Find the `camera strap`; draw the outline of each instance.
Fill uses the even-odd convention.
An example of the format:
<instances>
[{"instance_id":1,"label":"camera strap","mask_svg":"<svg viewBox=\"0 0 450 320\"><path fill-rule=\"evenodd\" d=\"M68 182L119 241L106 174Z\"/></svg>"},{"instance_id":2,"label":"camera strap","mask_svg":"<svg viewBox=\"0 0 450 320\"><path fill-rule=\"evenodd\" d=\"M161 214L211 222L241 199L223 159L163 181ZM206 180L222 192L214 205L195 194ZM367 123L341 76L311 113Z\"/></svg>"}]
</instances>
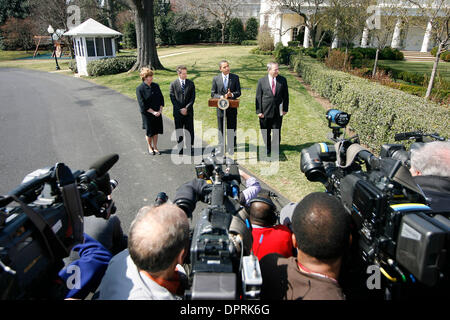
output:
<instances>
[{"instance_id":1,"label":"camera strap","mask_svg":"<svg viewBox=\"0 0 450 320\"><path fill-rule=\"evenodd\" d=\"M39 232L50 256L51 261L56 261L56 258L66 257L69 253L66 247L62 242L56 235L48 223L44 219L41 215L36 212L30 207L28 206L15 195L10 195L21 207L23 211L35 226Z\"/></svg>"}]
</instances>

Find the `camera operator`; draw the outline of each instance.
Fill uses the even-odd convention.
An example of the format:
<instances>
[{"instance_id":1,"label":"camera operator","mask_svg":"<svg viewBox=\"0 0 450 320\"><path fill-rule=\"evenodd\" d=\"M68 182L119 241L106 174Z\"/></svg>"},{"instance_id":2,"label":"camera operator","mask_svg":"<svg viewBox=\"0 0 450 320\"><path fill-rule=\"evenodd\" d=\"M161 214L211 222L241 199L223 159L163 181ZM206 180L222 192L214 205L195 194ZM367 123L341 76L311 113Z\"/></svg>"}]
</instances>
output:
<instances>
[{"instance_id":1,"label":"camera operator","mask_svg":"<svg viewBox=\"0 0 450 320\"><path fill-rule=\"evenodd\" d=\"M249 201L255 197L261 190L261 187L259 181L245 172L243 170L239 169L239 173L242 179L244 180L246 185L246 189L243 190L240 195L240 203L245 206L249 206Z\"/></svg>"},{"instance_id":2,"label":"camera operator","mask_svg":"<svg viewBox=\"0 0 450 320\"><path fill-rule=\"evenodd\" d=\"M91 293L95 292L99 285L112 257L111 253L98 241L84 232L84 242L76 245L72 249L71 256L78 255L78 258L71 261L58 273L59 277L66 283L66 288L64 295L63 293L65 299L85 299ZM79 283L73 283L75 279Z\"/></svg>"},{"instance_id":3,"label":"camera operator","mask_svg":"<svg viewBox=\"0 0 450 320\"><path fill-rule=\"evenodd\" d=\"M312 300L344 300L345 297L337 280L339 276L343 256L347 249L351 240L349 216L338 199L328 194L316 192L308 195L296 205L292 217L293 234L292 238L293 246L297 248L297 257L285 258L277 254L268 254L260 260L261 271L263 280L261 291L261 298L275 300L295 300L299 299Z\"/></svg>"},{"instance_id":4,"label":"camera operator","mask_svg":"<svg viewBox=\"0 0 450 320\"><path fill-rule=\"evenodd\" d=\"M185 213L177 206L170 204L165 204L155 207L145 207L141 208L131 226L129 234L128 249L113 257L102 281L99 288L99 300L180 300L183 295L186 284L186 277L181 265L188 251L189 233L189 224Z\"/></svg>"},{"instance_id":5,"label":"camera operator","mask_svg":"<svg viewBox=\"0 0 450 320\"><path fill-rule=\"evenodd\" d=\"M450 141L435 141L433 142L425 143L422 147L416 148L411 150L411 166L410 171L416 183L421 187L425 194L431 201L430 207L437 213L442 212L450 212Z\"/></svg>"},{"instance_id":6,"label":"camera operator","mask_svg":"<svg viewBox=\"0 0 450 320\"><path fill-rule=\"evenodd\" d=\"M249 201L250 222L252 227L253 245L252 250L259 260L266 255L270 253L278 253L286 258L293 255L292 234L288 227L277 224L276 206L269 197L259 193L258 196Z\"/></svg>"}]
</instances>

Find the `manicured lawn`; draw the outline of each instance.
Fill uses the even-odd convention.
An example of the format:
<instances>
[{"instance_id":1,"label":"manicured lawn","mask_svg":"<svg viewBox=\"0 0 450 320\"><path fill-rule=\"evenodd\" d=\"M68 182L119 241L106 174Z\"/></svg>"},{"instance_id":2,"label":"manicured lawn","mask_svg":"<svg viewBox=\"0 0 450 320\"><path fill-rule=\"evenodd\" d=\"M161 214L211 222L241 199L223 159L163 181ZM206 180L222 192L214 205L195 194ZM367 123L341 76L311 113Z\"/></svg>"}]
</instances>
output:
<instances>
[{"instance_id":1,"label":"manicured lawn","mask_svg":"<svg viewBox=\"0 0 450 320\"><path fill-rule=\"evenodd\" d=\"M162 63L168 70L156 71L154 81L160 85L166 101L166 108L164 112L167 117L172 118L172 108L169 96L169 85L177 76L175 71L176 65L183 64L188 67L188 76L196 85L196 97L195 110L196 132L206 134L213 133L202 137L210 145L217 143L217 136L214 132L207 129L217 128L216 110L207 106L213 77L218 73L218 62L224 58L230 62L231 72L239 74L242 90L238 115L238 128L247 132L253 130L260 138L259 125L255 112L255 95L257 82L259 78L266 75L266 64L272 57L255 55L248 53L252 47L240 46L181 46L161 49L159 55ZM324 190L321 184L308 182L300 170L300 155L301 149L316 142L326 141L326 136L329 130L325 118L325 110L306 91L288 70L287 66L281 66L281 74L287 78L290 91L290 111L283 122L280 162L271 163L262 161L256 161L256 154L244 151L255 148L255 141L238 141L237 161L254 174L293 201L297 201L312 191ZM92 78L88 78L94 82L114 89L136 100L135 89L140 83L138 72ZM265 175L271 170L277 170L275 174Z\"/></svg>"},{"instance_id":2,"label":"manicured lawn","mask_svg":"<svg viewBox=\"0 0 450 320\"><path fill-rule=\"evenodd\" d=\"M242 93L238 115L238 128L247 133L254 132L261 145L263 144L260 134L258 121L255 111L255 93L258 79L266 75L266 64L273 58L269 56L255 55L249 53L251 46L192 45L161 48L157 52L166 70L156 71L154 79L161 87L165 100L166 107L164 112L165 116L172 118L172 108L169 95L169 85L177 76L175 71L176 65L185 64L188 68L188 76L196 85L195 122L196 136L202 136L204 141L213 146L217 143L217 129L216 110L207 106L213 77L218 73L218 62L224 58L230 62L231 72L238 74L240 78ZM300 170L300 153L303 148L317 142L327 142L328 130L324 108L311 97L286 66L280 66L280 74L287 78L290 92L290 110L283 121L280 162L257 161L257 155L253 151L257 142L248 140L238 142L238 151L235 155L236 160L253 174L271 186L292 201L298 201L311 192L325 190L321 184L309 182ZM111 88L136 100L135 90L141 81L137 72L97 77L82 77L98 84ZM8 61L0 59L0 67L19 67L51 72L55 70L55 60L12 60ZM58 60L63 73L71 74L67 60ZM134 50L123 50L119 55L134 55ZM136 114L138 109L136 104Z\"/></svg>"},{"instance_id":3,"label":"manicured lawn","mask_svg":"<svg viewBox=\"0 0 450 320\"><path fill-rule=\"evenodd\" d=\"M380 64L404 71L415 72L415 73L426 74L430 77L433 66L433 62L429 62L403 61L384 60L380 60ZM438 72L445 80L450 81L450 62L440 61L438 65Z\"/></svg>"}]
</instances>

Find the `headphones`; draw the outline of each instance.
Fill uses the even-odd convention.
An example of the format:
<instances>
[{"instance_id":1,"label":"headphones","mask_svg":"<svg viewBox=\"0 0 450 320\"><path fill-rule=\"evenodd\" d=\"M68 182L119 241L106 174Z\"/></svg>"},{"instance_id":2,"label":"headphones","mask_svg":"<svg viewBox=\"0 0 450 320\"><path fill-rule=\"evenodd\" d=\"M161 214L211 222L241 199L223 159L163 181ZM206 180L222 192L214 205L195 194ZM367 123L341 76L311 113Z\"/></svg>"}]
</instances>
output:
<instances>
[{"instance_id":1,"label":"headphones","mask_svg":"<svg viewBox=\"0 0 450 320\"><path fill-rule=\"evenodd\" d=\"M252 204L252 203L261 202L266 204L270 206L272 214L269 218L270 218L270 224L272 224L272 225L276 223L278 219L278 214L276 205L273 202L270 198L259 197L255 197L249 201L248 207L250 208Z\"/></svg>"}]
</instances>

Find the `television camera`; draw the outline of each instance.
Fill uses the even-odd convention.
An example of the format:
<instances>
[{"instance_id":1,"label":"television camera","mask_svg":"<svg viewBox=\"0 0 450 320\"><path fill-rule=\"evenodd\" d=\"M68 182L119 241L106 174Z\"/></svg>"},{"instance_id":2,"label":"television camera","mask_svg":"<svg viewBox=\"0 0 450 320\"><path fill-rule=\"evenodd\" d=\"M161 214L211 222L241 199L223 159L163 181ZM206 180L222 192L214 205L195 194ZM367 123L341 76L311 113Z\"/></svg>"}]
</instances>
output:
<instances>
[{"instance_id":1,"label":"television camera","mask_svg":"<svg viewBox=\"0 0 450 320\"><path fill-rule=\"evenodd\" d=\"M349 124L350 114L332 108L326 114L329 128L333 130L331 139L335 144L317 143L301 151L301 170L309 181L320 182L326 187L327 192L339 198L347 211L351 215L354 229L353 242L357 259L360 263L360 274L366 273L364 267L376 265L384 276L383 281L385 292L384 298L392 297L393 292L404 297L406 291L420 291L445 287L448 293L449 277L450 222L448 213L436 213L431 210L429 201L409 173L410 153L403 144L383 144L379 158L359 144L358 135L346 140L341 131ZM436 134L426 134L419 132L408 132L395 135L395 140L415 140L410 149L417 148L422 144L435 140L445 140Z\"/></svg>"},{"instance_id":2,"label":"television camera","mask_svg":"<svg viewBox=\"0 0 450 320\"><path fill-rule=\"evenodd\" d=\"M37 170L26 176L22 184L8 194L0 197L0 289L1 299L49 299L60 298L63 293L63 286L58 283L58 271L64 266L63 259L68 256L73 246L84 241L83 232L83 217L91 215L108 219L110 215L115 213L116 209L114 202L111 197L112 190L117 186L117 180L110 180L108 172L118 160L119 156L114 154L100 159L90 166L90 170L73 172L63 163L57 163L54 167ZM13 206L13 201L19 205Z\"/></svg>"},{"instance_id":3,"label":"television camera","mask_svg":"<svg viewBox=\"0 0 450 320\"><path fill-rule=\"evenodd\" d=\"M193 212L197 200L207 203L208 207L201 211L194 223L194 228L190 248L190 288L185 295L186 299L258 299L262 282L258 259L251 253L252 243L251 227L249 221L238 203L240 178L238 166L233 160L225 157L218 159L213 152L209 157L203 159L202 163L196 166L197 179L182 186L177 192L174 202L186 212Z\"/></svg>"}]
</instances>

